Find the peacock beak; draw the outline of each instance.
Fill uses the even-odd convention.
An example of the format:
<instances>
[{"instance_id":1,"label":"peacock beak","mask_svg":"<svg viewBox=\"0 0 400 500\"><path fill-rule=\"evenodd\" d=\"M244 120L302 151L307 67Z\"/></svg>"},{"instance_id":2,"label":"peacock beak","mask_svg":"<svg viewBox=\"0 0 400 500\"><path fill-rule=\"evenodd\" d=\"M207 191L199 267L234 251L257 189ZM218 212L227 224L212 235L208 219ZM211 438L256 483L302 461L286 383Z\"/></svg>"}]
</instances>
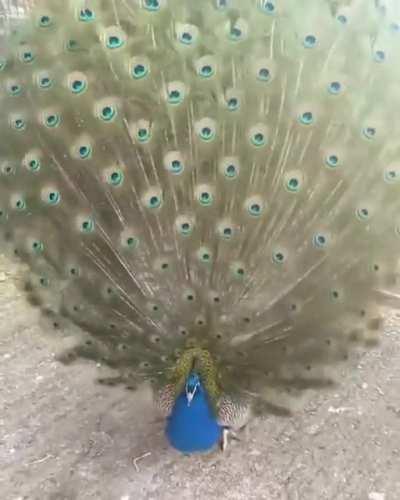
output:
<instances>
[{"instance_id":1,"label":"peacock beak","mask_svg":"<svg viewBox=\"0 0 400 500\"><path fill-rule=\"evenodd\" d=\"M196 383L194 386L190 387L187 384L186 387L186 396L188 404L188 406L190 406L193 399L199 386L199 383Z\"/></svg>"},{"instance_id":2,"label":"peacock beak","mask_svg":"<svg viewBox=\"0 0 400 500\"><path fill-rule=\"evenodd\" d=\"M192 391L194 392L188 392L187 390L186 394L188 405L189 407L191 403L195 394L196 390L196 388Z\"/></svg>"}]
</instances>

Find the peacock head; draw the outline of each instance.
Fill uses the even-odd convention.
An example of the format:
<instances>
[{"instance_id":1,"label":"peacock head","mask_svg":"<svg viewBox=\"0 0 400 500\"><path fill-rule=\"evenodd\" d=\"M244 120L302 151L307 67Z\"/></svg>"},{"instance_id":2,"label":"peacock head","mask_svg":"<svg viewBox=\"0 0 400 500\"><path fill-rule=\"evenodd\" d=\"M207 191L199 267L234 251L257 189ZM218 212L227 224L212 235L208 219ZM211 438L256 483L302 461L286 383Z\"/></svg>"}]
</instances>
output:
<instances>
[{"instance_id":1,"label":"peacock head","mask_svg":"<svg viewBox=\"0 0 400 500\"><path fill-rule=\"evenodd\" d=\"M198 394L203 391L203 389L199 375L195 372L191 372L188 377L186 381L185 388L185 393L187 401L187 405L190 406L194 397Z\"/></svg>"}]
</instances>

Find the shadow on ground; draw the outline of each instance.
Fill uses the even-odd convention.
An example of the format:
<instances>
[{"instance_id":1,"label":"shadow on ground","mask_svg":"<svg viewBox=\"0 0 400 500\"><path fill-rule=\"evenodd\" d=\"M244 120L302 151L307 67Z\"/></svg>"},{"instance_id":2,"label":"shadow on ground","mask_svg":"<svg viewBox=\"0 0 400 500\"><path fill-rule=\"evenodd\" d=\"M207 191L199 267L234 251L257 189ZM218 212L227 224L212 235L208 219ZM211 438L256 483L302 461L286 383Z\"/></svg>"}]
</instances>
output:
<instances>
[{"instance_id":1,"label":"shadow on ground","mask_svg":"<svg viewBox=\"0 0 400 500\"><path fill-rule=\"evenodd\" d=\"M0 499L5 500L159 500L212 499L301 500L398 500L400 495L400 339L395 320L390 321L382 346L361 358L357 370L346 376L341 387L326 394L317 394L307 408L292 418L271 417L253 422L248 436L239 443L234 443L224 455L218 452L202 457L183 457L168 447L163 435L162 422L156 420L146 389L134 394L121 388L108 388L94 383L100 369L93 364L79 363L67 368L55 361L58 343L38 326L37 313L25 301L14 286L13 269L3 260L0 265L0 409Z\"/></svg>"}]
</instances>

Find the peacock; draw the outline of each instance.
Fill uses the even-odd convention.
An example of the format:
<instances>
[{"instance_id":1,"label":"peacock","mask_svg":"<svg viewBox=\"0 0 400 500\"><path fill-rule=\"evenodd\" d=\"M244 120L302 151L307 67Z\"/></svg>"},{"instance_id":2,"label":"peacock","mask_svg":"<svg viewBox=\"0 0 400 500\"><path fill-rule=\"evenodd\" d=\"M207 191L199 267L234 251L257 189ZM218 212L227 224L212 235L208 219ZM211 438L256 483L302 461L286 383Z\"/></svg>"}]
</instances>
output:
<instances>
[{"instance_id":1,"label":"peacock","mask_svg":"<svg viewBox=\"0 0 400 500\"><path fill-rule=\"evenodd\" d=\"M30 3L14 0L3 5L0 53L0 248L26 263L23 286L29 299L55 327L70 323L78 326L77 344L60 357L67 364L80 357L100 362L118 371L118 380L132 390L145 380L152 385L157 406L165 417L165 432L171 446L183 453L207 452L227 443L229 434L245 427L254 415L291 412L307 390L334 386L344 362L357 350L378 345L386 309L397 308L400 242L400 4L395 0L64 0L36 0Z\"/></svg>"}]
</instances>

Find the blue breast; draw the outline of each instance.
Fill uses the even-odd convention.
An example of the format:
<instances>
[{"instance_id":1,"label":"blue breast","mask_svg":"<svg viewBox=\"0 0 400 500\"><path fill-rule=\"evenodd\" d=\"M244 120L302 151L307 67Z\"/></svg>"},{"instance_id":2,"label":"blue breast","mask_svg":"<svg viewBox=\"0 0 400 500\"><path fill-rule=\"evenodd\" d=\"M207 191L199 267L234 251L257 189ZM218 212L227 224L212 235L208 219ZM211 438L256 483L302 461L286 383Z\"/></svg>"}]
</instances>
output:
<instances>
[{"instance_id":1,"label":"blue breast","mask_svg":"<svg viewBox=\"0 0 400 500\"><path fill-rule=\"evenodd\" d=\"M189 407L184 391L177 399L168 420L166 430L166 434L169 441L172 446L183 453L206 452L215 446L220 440L222 436L222 428L217 421L204 389L202 387L195 395Z\"/></svg>"}]
</instances>

